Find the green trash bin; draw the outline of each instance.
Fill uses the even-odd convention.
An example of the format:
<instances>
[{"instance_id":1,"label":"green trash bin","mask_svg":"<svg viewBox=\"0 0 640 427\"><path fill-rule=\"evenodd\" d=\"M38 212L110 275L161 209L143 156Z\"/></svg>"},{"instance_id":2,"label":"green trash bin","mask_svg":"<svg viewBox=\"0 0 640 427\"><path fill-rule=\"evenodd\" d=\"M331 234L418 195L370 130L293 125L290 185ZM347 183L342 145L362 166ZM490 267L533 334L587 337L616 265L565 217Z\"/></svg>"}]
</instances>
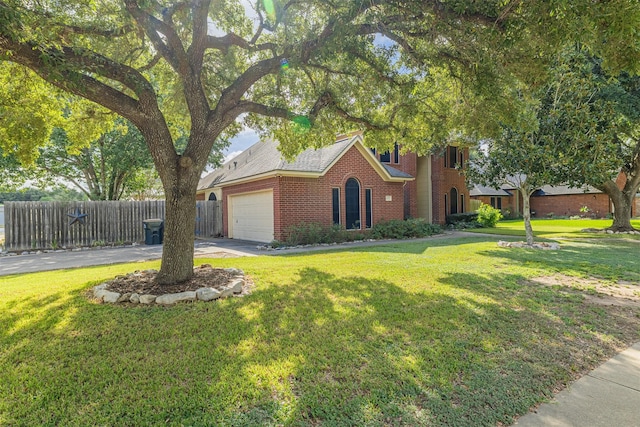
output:
<instances>
[{"instance_id":1,"label":"green trash bin","mask_svg":"<svg viewBox=\"0 0 640 427\"><path fill-rule=\"evenodd\" d=\"M143 220L143 224L145 233L145 245L155 245L163 243L163 220L155 218L156 219L149 219Z\"/></svg>"}]
</instances>

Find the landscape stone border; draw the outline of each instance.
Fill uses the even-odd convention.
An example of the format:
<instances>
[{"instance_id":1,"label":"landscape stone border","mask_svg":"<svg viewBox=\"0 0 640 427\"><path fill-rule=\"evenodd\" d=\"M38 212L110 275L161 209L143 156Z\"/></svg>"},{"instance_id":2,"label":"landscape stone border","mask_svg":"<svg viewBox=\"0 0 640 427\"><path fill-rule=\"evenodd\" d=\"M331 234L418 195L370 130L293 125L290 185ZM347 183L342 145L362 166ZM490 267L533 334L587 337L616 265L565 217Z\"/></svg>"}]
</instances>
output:
<instances>
[{"instance_id":1,"label":"landscape stone border","mask_svg":"<svg viewBox=\"0 0 640 427\"><path fill-rule=\"evenodd\" d=\"M534 243L530 245L525 242L509 242L500 240L497 244L500 247L511 248L515 247L520 248L529 248L547 250L559 250L561 246L557 243L553 242L544 242Z\"/></svg>"},{"instance_id":2,"label":"landscape stone border","mask_svg":"<svg viewBox=\"0 0 640 427\"><path fill-rule=\"evenodd\" d=\"M178 293L171 293L158 296L149 294L127 293L121 294L107 289L109 283L103 283L92 288L94 298L100 302L113 304L124 303L129 303L147 305L153 304L164 305L172 305L181 302L185 302L202 301L206 302L241 294L246 283L243 270L232 268L226 268L224 271L234 274L227 284L218 289L210 287L203 287L193 291L186 291Z\"/></svg>"},{"instance_id":3,"label":"landscape stone border","mask_svg":"<svg viewBox=\"0 0 640 427\"><path fill-rule=\"evenodd\" d=\"M581 230L581 232L593 233L602 234L623 234L636 235L640 235L640 231L635 230L627 231L615 231L608 229L607 229L586 228Z\"/></svg>"}]
</instances>

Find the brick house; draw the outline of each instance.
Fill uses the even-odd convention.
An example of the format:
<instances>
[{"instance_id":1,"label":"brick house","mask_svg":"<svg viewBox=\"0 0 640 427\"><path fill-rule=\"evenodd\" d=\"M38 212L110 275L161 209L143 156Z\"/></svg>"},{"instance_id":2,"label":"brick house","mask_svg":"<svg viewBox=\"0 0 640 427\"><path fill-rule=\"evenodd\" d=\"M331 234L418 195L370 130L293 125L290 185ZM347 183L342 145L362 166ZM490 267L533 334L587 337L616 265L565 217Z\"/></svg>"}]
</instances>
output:
<instances>
[{"instance_id":1,"label":"brick house","mask_svg":"<svg viewBox=\"0 0 640 427\"><path fill-rule=\"evenodd\" d=\"M318 223L328 227L336 223L349 230L365 230L382 220L422 217L433 223L444 223L446 214L464 211L470 197L457 167L464 162L465 151L447 147L446 156L418 156L414 153L401 154L397 145L392 152L379 153L366 147L361 134L356 133L340 137L332 146L306 150L290 162L283 160L275 141L260 141L202 179L199 184L197 198L201 200L221 200L223 204L223 232L225 237L266 242L286 239L287 228L302 223Z\"/></svg>"},{"instance_id":2,"label":"brick house","mask_svg":"<svg viewBox=\"0 0 640 427\"><path fill-rule=\"evenodd\" d=\"M604 218L613 212L613 206L608 195L590 186L586 186L579 188L571 188L565 185L553 186L546 185L535 191L530 197L530 209L534 217L543 218L549 216L565 216L586 215L596 218ZM517 189L512 186L504 185L498 189L476 185L470 192L472 198L516 216L522 214L522 198ZM636 197L636 202L632 209L632 216L637 215L640 204L640 198ZM624 174L617 177L617 183L621 188L624 184ZM581 211L583 207L588 207L588 214Z\"/></svg>"}]
</instances>

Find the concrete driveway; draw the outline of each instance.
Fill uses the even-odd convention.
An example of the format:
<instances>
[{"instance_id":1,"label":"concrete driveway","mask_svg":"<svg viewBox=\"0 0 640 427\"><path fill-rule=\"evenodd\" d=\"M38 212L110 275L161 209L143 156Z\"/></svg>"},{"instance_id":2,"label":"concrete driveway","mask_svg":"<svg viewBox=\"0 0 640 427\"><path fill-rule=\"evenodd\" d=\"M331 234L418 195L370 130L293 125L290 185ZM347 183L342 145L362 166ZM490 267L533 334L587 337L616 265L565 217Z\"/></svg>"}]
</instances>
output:
<instances>
[{"instance_id":1,"label":"concrete driveway","mask_svg":"<svg viewBox=\"0 0 640 427\"><path fill-rule=\"evenodd\" d=\"M117 248L105 248L20 255L6 256L0 257L0 276L5 275L82 267L114 264L130 262L139 262L160 259L162 255L162 245L139 245ZM254 256L261 252L257 249L258 243L228 239L213 239L211 240L197 241L194 246L194 253L196 257L211 257Z\"/></svg>"}]
</instances>

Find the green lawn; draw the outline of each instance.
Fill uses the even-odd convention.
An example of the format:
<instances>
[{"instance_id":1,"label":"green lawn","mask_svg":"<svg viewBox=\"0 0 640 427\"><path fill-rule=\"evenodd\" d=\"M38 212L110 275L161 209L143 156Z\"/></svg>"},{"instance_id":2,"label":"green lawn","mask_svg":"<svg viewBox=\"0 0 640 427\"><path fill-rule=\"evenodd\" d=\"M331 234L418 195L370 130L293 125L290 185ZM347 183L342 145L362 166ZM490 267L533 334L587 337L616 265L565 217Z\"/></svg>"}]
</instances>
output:
<instances>
[{"instance_id":1,"label":"green lawn","mask_svg":"<svg viewBox=\"0 0 640 427\"><path fill-rule=\"evenodd\" d=\"M535 236L543 238L566 237L592 237L603 238L602 234L580 232L587 228L603 229L611 226L613 220L607 219L532 219L531 223ZM470 229L465 231L494 234L518 236L525 236L524 225L523 220L502 220L493 228ZM630 221L635 228L640 229L640 218Z\"/></svg>"},{"instance_id":2,"label":"green lawn","mask_svg":"<svg viewBox=\"0 0 640 427\"><path fill-rule=\"evenodd\" d=\"M269 257L203 260L218 266L243 268L256 284L252 295L211 303L193 303L169 307L120 307L90 303L84 294L92 285L115 275L156 266L156 262L0 277L0 425L117 425L338 426L439 425L456 426L505 424L620 349L640 339L640 309L587 304L584 294L564 287L536 285L528 279L560 273L578 277L596 275L609 284L616 279L640 283L638 241L622 240L567 242L559 252L498 248L494 239L481 236L461 239L440 238L349 250Z\"/></svg>"}]
</instances>

